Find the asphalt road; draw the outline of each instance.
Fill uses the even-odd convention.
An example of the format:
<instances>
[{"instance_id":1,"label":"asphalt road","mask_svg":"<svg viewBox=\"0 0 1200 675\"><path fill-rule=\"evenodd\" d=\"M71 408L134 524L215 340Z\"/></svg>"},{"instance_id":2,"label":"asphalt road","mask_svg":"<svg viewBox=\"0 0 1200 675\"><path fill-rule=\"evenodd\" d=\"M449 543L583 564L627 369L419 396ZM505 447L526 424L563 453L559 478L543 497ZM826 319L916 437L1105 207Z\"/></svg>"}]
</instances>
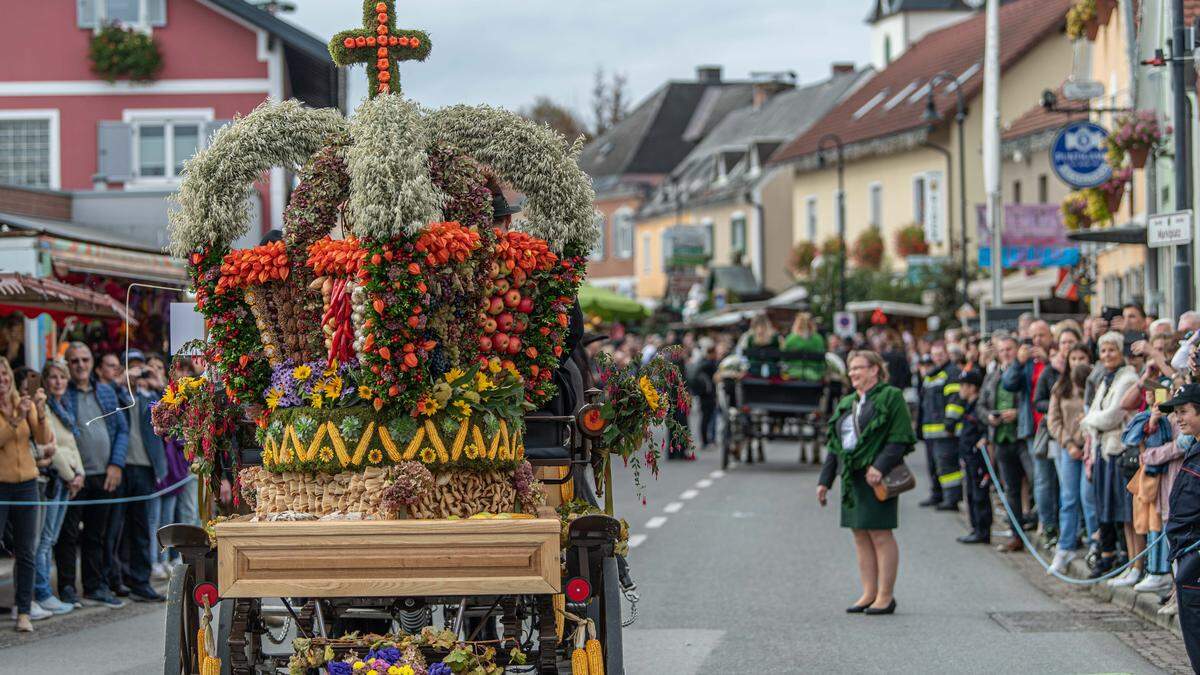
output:
<instances>
[{"instance_id":1,"label":"asphalt road","mask_svg":"<svg viewBox=\"0 0 1200 675\"><path fill-rule=\"evenodd\" d=\"M917 508L915 492L902 498L898 613L890 617L849 616L842 611L857 595L857 575L849 534L839 528L835 494L823 511L814 500L816 468L797 464L795 451L783 445L768 449L768 463L720 472L717 453L703 453L696 462L665 462L659 480L648 479L645 507L634 493L629 475L619 470L615 502L632 527L631 566L642 596L637 623L626 631L626 659L628 675L686 675L694 673L1168 673L1143 657L1174 636L1134 620L1103 628L1081 630L1071 619L1108 608L1080 592L1046 595L1022 576L1030 570L986 548L961 546L953 538L964 530L960 518ZM41 624L35 636L18 638L0 621L0 674L38 672L106 674L158 672L163 616L160 608L139 607L134 610L96 611L71 623ZM918 477L923 475L916 452L911 458Z\"/></svg>"}]
</instances>

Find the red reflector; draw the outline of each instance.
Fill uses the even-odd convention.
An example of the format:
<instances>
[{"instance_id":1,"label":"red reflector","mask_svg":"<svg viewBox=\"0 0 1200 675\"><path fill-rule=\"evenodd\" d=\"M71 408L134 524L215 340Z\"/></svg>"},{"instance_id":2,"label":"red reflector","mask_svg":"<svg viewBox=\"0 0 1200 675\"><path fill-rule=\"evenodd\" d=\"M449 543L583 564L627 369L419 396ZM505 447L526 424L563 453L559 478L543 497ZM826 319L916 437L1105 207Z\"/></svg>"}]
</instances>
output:
<instances>
[{"instance_id":1,"label":"red reflector","mask_svg":"<svg viewBox=\"0 0 1200 675\"><path fill-rule=\"evenodd\" d=\"M566 587L565 592L567 598L574 602L582 602L588 599L591 595L592 590L589 582L582 578L574 578L569 581Z\"/></svg>"},{"instance_id":2,"label":"red reflector","mask_svg":"<svg viewBox=\"0 0 1200 675\"><path fill-rule=\"evenodd\" d=\"M204 607L206 598L210 607L215 605L219 600L218 588L213 583L205 582L196 586L193 593L194 600L199 607Z\"/></svg>"}]
</instances>

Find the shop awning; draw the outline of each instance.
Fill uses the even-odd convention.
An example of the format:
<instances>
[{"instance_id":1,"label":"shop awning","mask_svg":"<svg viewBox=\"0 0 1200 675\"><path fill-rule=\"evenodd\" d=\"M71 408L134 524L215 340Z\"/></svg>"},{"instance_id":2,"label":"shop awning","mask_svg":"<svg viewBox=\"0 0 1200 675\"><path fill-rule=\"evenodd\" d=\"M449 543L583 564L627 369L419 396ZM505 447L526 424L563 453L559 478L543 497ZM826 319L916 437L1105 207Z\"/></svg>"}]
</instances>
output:
<instances>
[{"instance_id":1,"label":"shop awning","mask_svg":"<svg viewBox=\"0 0 1200 675\"><path fill-rule=\"evenodd\" d=\"M650 314L649 310L637 301L607 289L586 284L580 287L578 295L581 308L585 313L598 316L602 319L608 321L633 321L646 318Z\"/></svg>"},{"instance_id":2,"label":"shop awning","mask_svg":"<svg viewBox=\"0 0 1200 675\"><path fill-rule=\"evenodd\" d=\"M1070 241L1145 245L1147 241L1146 227L1142 225L1130 224L1117 227L1082 229L1068 232L1066 236Z\"/></svg>"},{"instance_id":3,"label":"shop awning","mask_svg":"<svg viewBox=\"0 0 1200 675\"><path fill-rule=\"evenodd\" d=\"M1059 268L1047 268L1031 274L1017 273L1009 274L1002 279L1002 299L1004 303L1021 303L1039 299L1045 300L1053 297L1055 287L1058 282ZM982 279L969 282L969 296L973 298L990 298L991 290L991 279Z\"/></svg>"},{"instance_id":4,"label":"shop awning","mask_svg":"<svg viewBox=\"0 0 1200 675\"><path fill-rule=\"evenodd\" d=\"M923 305L890 301L856 301L846 303L845 308L846 312L861 313L872 313L877 309L882 311L885 315L901 317L927 318L933 314L933 308Z\"/></svg>"},{"instance_id":5,"label":"shop awning","mask_svg":"<svg viewBox=\"0 0 1200 675\"><path fill-rule=\"evenodd\" d=\"M802 309L806 307L809 293L806 287L802 285L796 285L774 296L767 301L767 306L772 308L789 309Z\"/></svg>"},{"instance_id":6,"label":"shop awning","mask_svg":"<svg viewBox=\"0 0 1200 675\"><path fill-rule=\"evenodd\" d=\"M0 310L13 310L30 317L47 314L59 319L69 316L118 319L136 325L136 321L129 316L120 302L105 294L50 279L41 279L18 273L0 273Z\"/></svg>"}]
</instances>

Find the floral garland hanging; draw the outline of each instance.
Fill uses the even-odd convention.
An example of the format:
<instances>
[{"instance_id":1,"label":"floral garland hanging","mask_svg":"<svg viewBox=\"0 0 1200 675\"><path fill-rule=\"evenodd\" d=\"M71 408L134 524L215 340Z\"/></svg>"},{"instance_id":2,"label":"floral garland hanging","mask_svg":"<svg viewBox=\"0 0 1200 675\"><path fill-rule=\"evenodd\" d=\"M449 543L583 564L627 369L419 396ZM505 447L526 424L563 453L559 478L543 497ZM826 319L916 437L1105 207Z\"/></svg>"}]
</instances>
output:
<instances>
[{"instance_id":1,"label":"floral garland hanging","mask_svg":"<svg viewBox=\"0 0 1200 675\"><path fill-rule=\"evenodd\" d=\"M92 37L89 48L89 57L92 62L92 71L111 84L122 77L137 82L146 82L154 80L162 65L162 56L152 36L144 32L131 27L124 27L118 23L107 23Z\"/></svg>"}]
</instances>

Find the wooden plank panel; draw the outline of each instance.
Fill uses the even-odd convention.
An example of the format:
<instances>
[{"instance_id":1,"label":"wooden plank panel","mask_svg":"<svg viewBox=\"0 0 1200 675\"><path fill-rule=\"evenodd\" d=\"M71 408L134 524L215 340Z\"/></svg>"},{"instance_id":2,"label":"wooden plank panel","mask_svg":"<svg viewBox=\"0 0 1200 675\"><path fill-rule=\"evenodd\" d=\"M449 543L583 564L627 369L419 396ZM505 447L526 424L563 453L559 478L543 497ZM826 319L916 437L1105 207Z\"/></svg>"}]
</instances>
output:
<instances>
[{"instance_id":1,"label":"wooden plank panel","mask_svg":"<svg viewBox=\"0 0 1200 675\"><path fill-rule=\"evenodd\" d=\"M281 596L334 597L450 594L455 595L554 593L561 589L559 562L559 521L553 517L520 520L430 521L409 520L266 523L231 521L217 525L219 556L219 586L222 597L264 597ZM538 515L551 516L551 510Z\"/></svg>"}]
</instances>

